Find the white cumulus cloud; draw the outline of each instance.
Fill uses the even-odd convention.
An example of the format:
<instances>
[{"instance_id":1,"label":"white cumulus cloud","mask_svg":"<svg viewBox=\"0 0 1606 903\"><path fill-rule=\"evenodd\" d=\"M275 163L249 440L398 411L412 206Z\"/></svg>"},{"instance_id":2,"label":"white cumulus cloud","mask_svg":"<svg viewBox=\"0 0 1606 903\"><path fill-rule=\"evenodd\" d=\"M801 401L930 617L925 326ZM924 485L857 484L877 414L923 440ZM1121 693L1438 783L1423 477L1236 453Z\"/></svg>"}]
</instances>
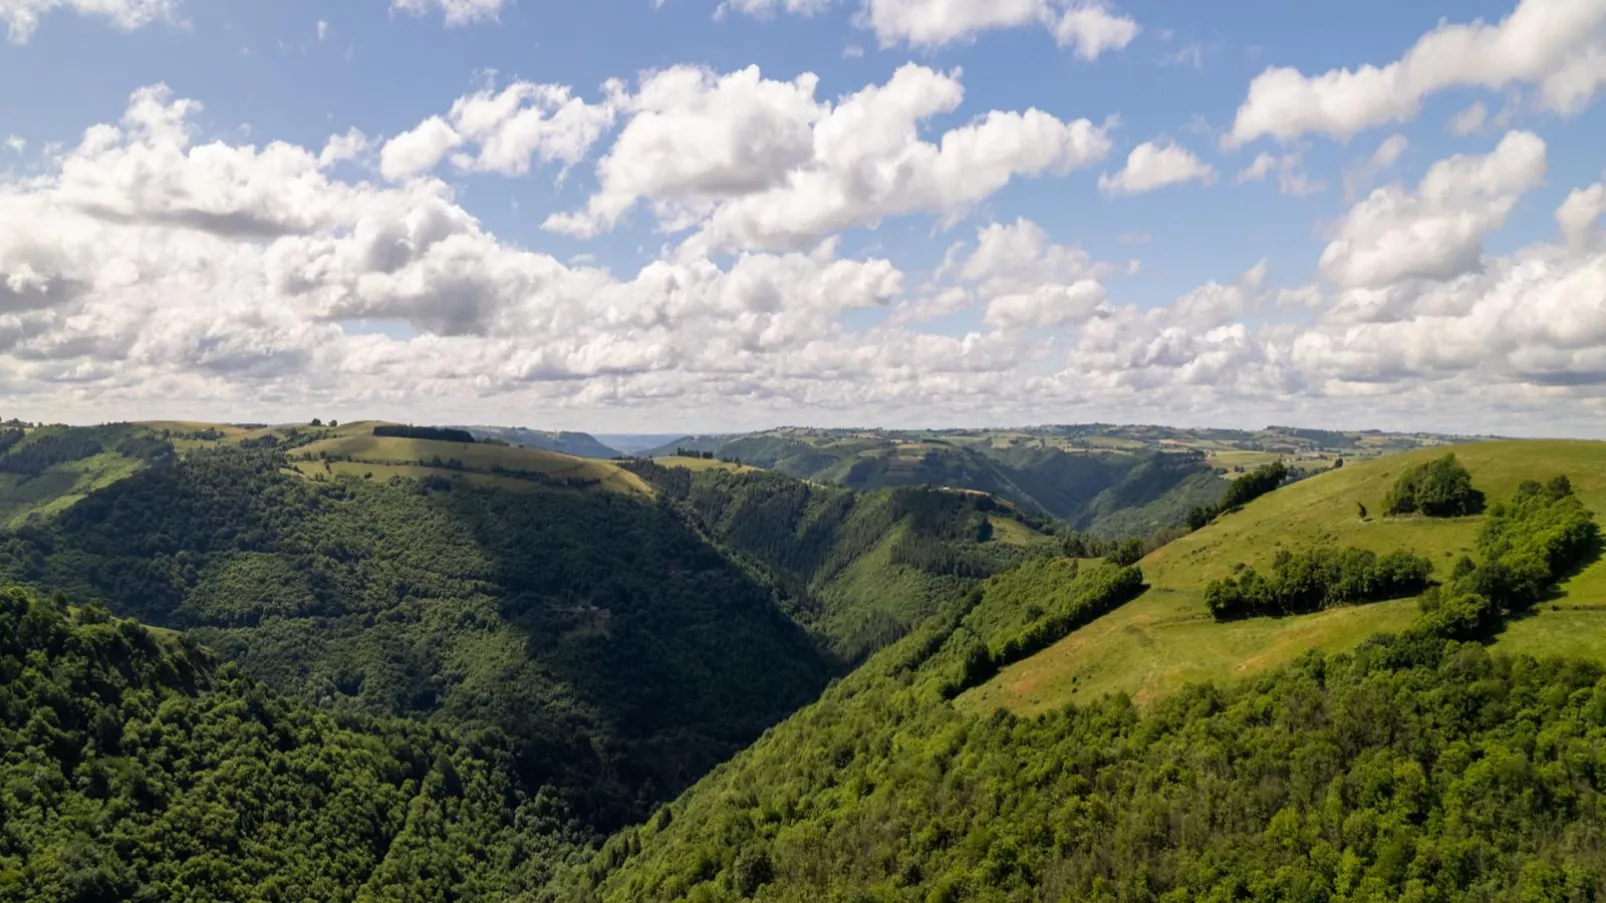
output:
<instances>
[{"instance_id":1,"label":"white cumulus cloud","mask_svg":"<svg viewBox=\"0 0 1606 903\"><path fill-rule=\"evenodd\" d=\"M392 0L392 9L418 16L437 10L443 14L445 24L449 26L460 26L497 18L508 0Z\"/></svg>"},{"instance_id":2,"label":"white cumulus cloud","mask_svg":"<svg viewBox=\"0 0 1606 903\"><path fill-rule=\"evenodd\" d=\"M992 112L928 141L921 139L920 126L935 116L957 110L965 96L958 75L911 64L899 68L885 85L872 85L833 103L813 99L818 79L809 73L787 82L764 79L755 67L721 76L708 71L681 67L648 76L628 105L630 118L598 168L599 189L582 211L550 217L546 228L587 237L609 229L638 202L650 203L661 228L671 231L699 227L696 243L707 248L801 248L848 228L876 225L886 217L914 213L950 215L986 198L1016 178L1064 173L1090 165L1107 154L1110 144L1105 129L1084 119L1067 122L1040 111Z\"/></svg>"},{"instance_id":3,"label":"white cumulus cloud","mask_svg":"<svg viewBox=\"0 0 1606 903\"><path fill-rule=\"evenodd\" d=\"M0 23L6 24L9 40L15 43L27 43L38 27L42 16L57 10L67 10L83 15L104 19L121 28L131 30L160 21L178 22L179 0L0 0Z\"/></svg>"},{"instance_id":4,"label":"white cumulus cloud","mask_svg":"<svg viewBox=\"0 0 1606 903\"><path fill-rule=\"evenodd\" d=\"M1333 240L1320 257L1323 275L1344 288L1375 288L1411 278L1449 279L1478 268L1485 236L1501 226L1522 195L1542 182L1547 166L1545 143L1530 132L1510 132L1488 155L1459 155L1433 164L1413 194L1400 186L1380 187L1350 210L1339 225Z\"/></svg>"},{"instance_id":5,"label":"white cumulus cloud","mask_svg":"<svg viewBox=\"0 0 1606 903\"><path fill-rule=\"evenodd\" d=\"M1254 79L1223 144L1233 147L1266 136L1285 142L1313 132L1345 139L1369 128L1415 118L1425 98L1457 86L1498 90L1514 85L1535 86L1540 105L1554 112L1571 115L1582 108L1606 80L1606 7L1604 0L1521 0L1514 11L1501 22L1443 23L1420 38L1402 58L1386 65L1334 70L1310 77L1291 67L1270 67Z\"/></svg>"},{"instance_id":6,"label":"white cumulus cloud","mask_svg":"<svg viewBox=\"0 0 1606 903\"><path fill-rule=\"evenodd\" d=\"M1141 194L1172 185L1195 181L1208 184L1214 180L1214 170L1189 150L1172 142L1144 142L1131 151L1123 169L1114 175L1106 173L1099 178L1099 188L1107 194Z\"/></svg>"}]
</instances>

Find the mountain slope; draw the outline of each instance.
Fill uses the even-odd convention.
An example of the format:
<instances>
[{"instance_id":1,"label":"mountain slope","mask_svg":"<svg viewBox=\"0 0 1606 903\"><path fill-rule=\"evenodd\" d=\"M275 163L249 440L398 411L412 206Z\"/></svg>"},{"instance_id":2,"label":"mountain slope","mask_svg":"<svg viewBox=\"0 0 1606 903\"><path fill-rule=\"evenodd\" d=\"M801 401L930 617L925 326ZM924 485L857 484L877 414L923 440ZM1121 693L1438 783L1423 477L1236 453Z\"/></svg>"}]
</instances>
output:
<instances>
[{"instance_id":1,"label":"mountain slope","mask_svg":"<svg viewBox=\"0 0 1606 903\"><path fill-rule=\"evenodd\" d=\"M859 491L928 485L990 493L1030 511L1064 520L1076 528L1105 536L1148 535L1181 522L1190 508L1216 502L1227 486L1199 451L1134 443L1131 449L1080 449L1039 441L1018 441L984 431L910 432L783 429L738 436L686 437L671 448L704 451L805 479L833 482Z\"/></svg>"},{"instance_id":2,"label":"mountain slope","mask_svg":"<svg viewBox=\"0 0 1606 903\"><path fill-rule=\"evenodd\" d=\"M160 626L184 628L278 690L343 711L410 716L445 725L496 728L515 738L520 774L532 784L551 783L562 790L591 825L613 825L686 784L816 694L838 665L772 603L768 587L718 553L669 510L643 495L569 491L513 493L463 482L300 478L276 449L203 450L168 466L150 468L85 498L47 526L0 540L0 572L79 599L101 597L116 611Z\"/></svg>"},{"instance_id":3,"label":"mountain slope","mask_svg":"<svg viewBox=\"0 0 1606 903\"><path fill-rule=\"evenodd\" d=\"M1592 763L1606 755L1606 673L1598 663L1492 655L1479 643L1453 640L1469 625L1446 613L1466 599L1438 597L1399 634L1375 636L1344 655L1309 653L1254 680L1188 687L1138 708L1125 694L1102 695L1025 718L946 703L1044 643L1134 611L1125 571L1073 561L1038 560L999 576L888 649L641 826L617 835L588 865L559 876L560 897L575 900L1238 900L1591 900L1606 889L1606 781ZM1598 505L1600 447L1530 447L1469 450L1491 487L1513 482L1513 502L1492 505L1484 522L1436 524L1430 534L1444 539L1475 525L1475 562L1456 566L1455 592L1521 564L1539 588L1561 581L1574 593L1600 567L1598 530L1564 482L1522 486L1539 455L1574 465ZM1294 510L1286 488L1230 517L1252 523ZM1574 513L1585 530L1553 535L1549 511Z\"/></svg>"},{"instance_id":4,"label":"mountain slope","mask_svg":"<svg viewBox=\"0 0 1606 903\"><path fill-rule=\"evenodd\" d=\"M491 900L539 888L578 839L563 832L564 813L553 801L529 795L513 780L508 744L490 733L465 736L400 720L342 717L282 698L216 664L189 640L113 619L101 608L69 611L15 589L0 588L0 784L0 901L198 900L324 901Z\"/></svg>"},{"instance_id":5,"label":"mountain slope","mask_svg":"<svg viewBox=\"0 0 1606 903\"><path fill-rule=\"evenodd\" d=\"M721 545L771 575L795 618L820 636L842 657L853 661L901 636L980 580L1033 556L1057 551L1057 539L1040 529L1047 525L985 495L924 488L887 489L863 494L828 485L807 483L767 471L692 470L640 462L630 466L649 480L664 498L676 502Z\"/></svg>"},{"instance_id":6,"label":"mountain slope","mask_svg":"<svg viewBox=\"0 0 1606 903\"><path fill-rule=\"evenodd\" d=\"M169 459L175 452L170 444L147 436L145 431L129 423L90 428L48 426L25 429L16 423L0 426L0 528L17 527L31 519L52 517L90 493L125 478L151 462Z\"/></svg>"},{"instance_id":7,"label":"mountain slope","mask_svg":"<svg viewBox=\"0 0 1606 903\"><path fill-rule=\"evenodd\" d=\"M1385 495L1405 468L1443 453L1423 451L1354 464L1283 488L1193 534L1160 548L1142 563L1152 588L1141 598L1030 660L1017 664L960 702L976 712L1002 705L1022 713L1046 712L1066 702L1121 690L1144 702L1193 682L1247 676L1293 660L1310 649L1345 650L1377 632L1401 629L1416 616L1416 604L1409 599L1277 619L1261 618L1218 625L1212 618L1203 598L1206 585L1245 563L1265 573L1280 548L1296 551L1316 545L1353 546L1383 553L1402 549L1432 557L1441 578L1472 548L1484 517L1445 519L1383 517ZM1456 447L1457 458L1471 471L1475 485L1491 499L1509 498L1521 481L1567 474L1587 507L1606 515L1606 442L1503 442ZM1606 562L1598 562L1563 584L1559 610L1548 607L1507 627L1496 648L1514 653L1583 655L1606 662Z\"/></svg>"},{"instance_id":8,"label":"mountain slope","mask_svg":"<svg viewBox=\"0 0 1606 903\"><path fill-rule=\"evenodd\" d=\"M487 438L520 446L586 458L609 459L621 456L622 452L605 444L589 434L563 431L547 431L516 427L470 426L464 428L477 438L483 439Z\"/></svg>"}]
</instances>

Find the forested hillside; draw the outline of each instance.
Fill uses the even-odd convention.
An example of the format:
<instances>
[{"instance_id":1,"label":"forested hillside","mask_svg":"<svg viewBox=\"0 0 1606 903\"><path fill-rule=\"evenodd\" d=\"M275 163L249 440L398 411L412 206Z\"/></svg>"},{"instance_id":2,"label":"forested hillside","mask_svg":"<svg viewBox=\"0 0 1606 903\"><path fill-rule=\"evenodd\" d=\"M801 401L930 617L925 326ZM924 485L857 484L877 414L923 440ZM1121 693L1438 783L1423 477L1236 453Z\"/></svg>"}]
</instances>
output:
<instances>
[{"instance_id":1,"label":"forested hillside","mask_svg":"<svg viewBox=\"0 0 1606 903\"><path fill-rule=\"evenodd\" d=\"M641 816L817 694L827 680L903 633L980 579L1031 555L1053 551L1037 522L986 497L930 489L863 496L778 475L706 473L641 465L654 487L623 471L640 491L551 480L512 486L474 481L479 459L451 443L376 437L368 423L273 440L202 438L182 457L129 474L56 516L0 538L0 575L71 599L104 599L118 614L185 631L273 689L342 712L411 717L444 727L494 727L513 739L519 778L532 786L553 785L589 827L610 828ZM424 479L343 477L330 466L363 455L411 455L426 445L469 460L391 467Z\"/></svg>"},{"instance_id":2,"label":"forested hillside","mask_svg":"<svg viewBox=\"0 0 1606 903\"><path fill-rule=\"evenodd\" d=\"M839 666L772 602L770 587L723 557L666 507L609 493L509 492L458 482L337 480L317 482L297 477L277 450L200 450L177 464L147 469L85 499L50 523L0 540L0 569L10 578L82 599L103 598L117 613L162 626L185 629L257 678L286 693L339 710L415 717L445 725L494 726L515 739L520 773L530 781L560 786L588 821L607 826L640 814L647 803L679 789L817 693Z\"/></svg>"},{"instance_id":3,"label":"forested hillside","mask_svg":"<svg viewBox=\"0 0 1606 903\"><path fill-rule=\"evenodd\" d=\"M1606 674L1598 664L1490 655L1482 645L1600 553L1599 530L1565 478L1524 482L1482 525L1475 552L1443 587L1424 596L1419 617L1401 633L1375 636L1348 655L1313 654L1247 683L1191 686L1140 711L1125 695L1104 696L1030 717L959 712L946 701L1133 597L1137 571L1079 562L1034 562L997 577L886 651L637 829L620 833L587 865L562 876L564 895L573 900L1081 900L1586 901L1606 891L1606 775L1594 764L1606 758Z\"/></svg>"},{"instance_id":4,"label":"forested hillside","mask_svg":"<svg viewBox=\"0 0 1606 903\"><path fill-rule=\"evenodd\" d=\"M631 467L649 480L666 499L673 500L726 548L773 576L798 620L823 637L839 654L853 661L898 638L979 580L1034 556L1057 553L1057 540L1043 531L1050 525L986 495L927 488L888 489L864 494L766 472L698 471L639 462Z\"/></svg>"},{"instance_id":5,"label":"forested hillside","mask_svg":"<svg viewBox=\"0 0 1606 903\"><path fill-rule=\"evenodd\" d=\"M1485 650L1584 613L1601 571L1595 513L1606 495L1606 457L1590 444L1499 444L1357 464L1288 487L1280 463L1245 474L1193 514L1197 533L1155 551L1068 534L1041 513L985 493L912 485L863 492L728 463L588 462L521 449L378 435L367 423L309 429L137 429L95 452L79 431L25 433L10 445L71 462L115 453L136 467L0 537L0 577L61 598L0 591L0 899L513 900L1588 900L1606 888L1597 759L1606 760L1606 686L1598 665L1509 658ZM1099 456L1016 446L988 456L1026 473L1047 462L1064 501L1121 516L1197 477L1183 454L1135 455L1121 482L1087 497L1064 488L1109 477ZM1294 660L1326 617L1389 632ZM1223 658L1208 675L1248 677L1182 687L1201 649ZM1063 687L1034 684L1044 663L1071 663ZM1125 648L1149 635L1166 640L1146 655ZM547 470L508 470L509 452Z\"/></svg>"},{"instance_id":6,"label":"forested hillside","mask_svg":"<svg viewBox=\"0 0 1606 903\"><path fill-rule=\"evenodd\" d=\"M1064 521L1072 527L1108 537L1147 535L1182 522L1189 508L1218 501L1228 485L1198 452L1158 448L1069 450L1056 444L980 441L973 437L779 430L765 433L700 441L688 438L674 448L701 451L810 480L832 482L858 491L930 485L995 494L1028 511Z\"/></svg>"},{"instance_id":7,"label":"forested hillside","mask_svg":"<svg viewBox=\"0 0 1606 903\"><path fill-rule=\"evenodd\" d=\"M134 473L148 463L170 460L176 452L171 444L129 424L114 424L90 428L74 428L54 426L26 427L16 422L0 425L0 529L16 527L32 519L46 518L65 509L86 495Z\"/></svg>"},{"instance_id":8,"label":"forested hillside","mask_svg":"<svg viewBox=\"0 0 1606 903\"><path fill-rule=\"evenodd\" d=\"M493 731L455 732L404 720L338 713L285 699L210 658L188 638L159 633L92 607L71 613L58 602L36 599L18 588L0 588L0 901L11 903L118 901L349 901L506 900L541 887L579 840L561 803L517 783L511 743Z\"/></svg>"}]
</instances>

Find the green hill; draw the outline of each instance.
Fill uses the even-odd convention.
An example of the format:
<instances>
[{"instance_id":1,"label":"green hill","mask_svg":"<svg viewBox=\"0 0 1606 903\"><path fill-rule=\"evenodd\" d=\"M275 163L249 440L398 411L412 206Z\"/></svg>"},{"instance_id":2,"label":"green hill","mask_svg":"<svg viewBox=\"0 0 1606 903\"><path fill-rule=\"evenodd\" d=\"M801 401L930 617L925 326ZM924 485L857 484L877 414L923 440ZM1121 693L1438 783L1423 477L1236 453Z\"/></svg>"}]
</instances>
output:
<instances>
[{"instance_id":1,"label":"green hill","mask_svg":"<svg viewBox=\"0 0 1606 903\"><path fill-rule=\"evenodd\" d=\"M184 632L278 692L337 713L410 718L446 729L494 729L509 738L520 786L551 788L589 832L639 817L816 695L846 664L893 640L988 574L1056 546L1033 522L983 496L922 490L868 497L761 472L635 465L654 480L606 462L511 446L374 435L373 421L332 426L240 427L172 423L129 427L169 452L20 531L0 536L0 576L79 600L102 598L116 613ZM802 500L792 519L772 517L779 498Z\"/></svg>"},{"instance_id":2,"label":"green hill","mask_svg":"<svg viewBox=\"0 0 1606 903\"><path fill-rule=\"evenodd\" d=\"M1606 507L1606 444L1492 443L1455 448L1490 507L1463 518L1383 517L1384 500L1401 474L1443 448L1362 457L1273 491L1140 561L1071 560L1041 509L1010 497L1045 497L1096 521L1167 522L1187 497L1215 503L1226 483L1200 447L1156 451L1176 435L1131 429L1069 435L944 434L810 437L810 449L845 443L828 481L704 459L604 462L514 446L375 435L375 421L327 426L155 424L28 430L10 440L0 470L27 481L107 455L127 463L86 483L64 481L0 537L0 578L154 625L0 590L0 902L38 899L883 900L1588 900L1606 888L1602 782L1591 762L1606 761L1606 624L1606 561L1543 572L1544 601L1469 632L1458 592L1508 574L1489 539L1525 480L1571 479L1519 498ZM1213 580L1277 570L1318 547L1424 554L1447 589L1416 598L1337 607L1313 614L1217 621L1205 599ZM931 487L932 478L991 483L992 489ZM1278 443L1341 441L1279 432ZM1225 446L1219 454L1288 454Z\"/></svg>"},{"instance_id":3,"label":"green hill","mask_svg":"<svg viewBox=\"0 0 1606 903\"><path fill-rule=\"evenodd\" d=\"M609 459L620 457L622 452L585 433L562 431L547 431L516 427L470 426L463 427L479 439L491 439L520 446L584 458Z\"/></svg>"},{"instance_id":4,"label":"green hill","mask_svg":"<svg viewBox=\"0 0 1606 903\"><path fill-rule=\"evenodd\" d=\"M101 608L70 611L17 589L0 590L0 901L249 900L383 901L508 898L540 888L576 843L560 804L517 783L508 741L490 732L458 733L399 719L359 717L280 697L214 660L187 638L113 619Z\"/></svg>"},{"instance_id":5,"label":"green hill","mask_svg":"<svg viewBox=\"0 0 1606 903\"><path fill-rule=\"evenodd\" d=\"M462 481L299 477L280 448L205 448L164 466L147 468L76 503L47 524L0 539L0 574L78 599L103 598L114 611L154 625L183 629L279 691L343 712L411 717L446 726L495 727L514 739L521 779L555 786L594 826L617 823L683 786L816 694L839 665L775 605L758 576L729 561L649 494L575 491L512 492ZM549 454L503 447L500 453Z\"/></svg>"},{"instance_id":6,"label":"green hill","mask_svg":"<svg viewBox=\"0 0 1606 903\"><path fill-rule=\"evenodd\" d=\"M1510 443L1457 449L1492 504L1483 515L1446 521L1362 522L1355 502L1383 498L1411 458L1342 470L1276 491L1143 562L1146 588L1110 564L1039 558L1002 573L895 644L643 824L616 836L588 863L559 877L560 898L577 900L1343 900L1591 900L1606 889L1606 778L1592 765L1606 754L1606 673L1598 662L1531 657L1520 632L1562 610L1598 603L1599 535L1591 525L1581 568L1549 554L1546 511L1600 506L1606 486L1606 446L1587 443ZM1529 614L1513 609L1503 632L1462 643L1463 622L1418 614L1415 602L1382 603L1306 616L1217 623L1203 605L1206 582L1232 573L1237 555L1269 565L1281 546L1342 542L1363 546L1411 543L1438 559L1469 552L1478 560L1443 568L1446 581L1459 588L1486 572L1498 582L1516 562L1487 556L1534 553L1551 597ZM1087 667L1112 654L1146 665L1142 699L1089 686L1064 705L1019 706L1028 718L986 704L977 687L1014 686L1020 670L1056 656ZM1360 615L1366 625L1335 631L1323 618ZM1075 658L1057 653L1083 636L1093 637ZM1214 682L1176 686L1191 668ZM1534 482L1562 472L1576 488ZM1353 512L1353 526L1329 513L1336 504ZM1118 644L1149 643L1141 656Z\"/></svg>"},{"instance_id":7,"label":"green hill","mask_svg":"<svg viewBox=\"0 0 1606 903\"><path fill-rule=\"evenodd\" d=\"M1012 429L882 430L783 428L748 434L685 436L651 453L662 456L681 450L704 452L808 479L834 482L860 491L921 484L989 492L1030 511L1059 519L1078 529L1104 537L1149 536L1182 523L1191 508L1215 504L1225 491L1226 482L1261 464L1283 459L1305 472L1320 472L1344 461L1366 460L1426 447L1437 448L1466 441L1461 438L1421 434L1325 431L1278 427L1248 431L1089 424Z\"/></svg>"},{"instance_id":8,"label":"green hill","mask_svg":"<svg viewBox=\"0 0 1606 903\"><path fill-rule=\"evenodd\" d=\"M1129 693L1141 703L1195 682L1246 676L1293 661L1308 650L1347 650L1376 632L1401 629L1415 617L1416 602L1404 600L1277 619L1263 618L1216 624L1203 601L1206 583L1229 575L1241 562L1266 572L1279 549L1299 550L1320 544L1361 547L1382 553L1402 549L1431 557L1441 577L1473 546L1484 517L1439 519L1383 517L1385 495L1405 468L1443 453L1426 450L1352 465L1284 488L1154 553L1142 563L1152 589L1142 597L1031 660L1016 665L959 701L966 708L982 712L1001 705L1022 713L1047 711L1069 701L1117 691ZM1606 442L1501 442L1457 447L1456 454L1473 475L1475 485L1491 499L1509 497L1521 481L1567 474L1585 504L1606 515ZM1575 654L1606 662L1606 562L1599 562L1563 584L1558 602L1508 626L1495 647L1518 654Z\"/></svg>"},{"instance_id":9,"label":"green hill","mask_svg":"<svg viewBox=\"0 0 1606 903\"><path fill-rule=\"evenodd\" d=\"M724 548L769 575L785 598L788 611L843 657L854 661L904 634L980 580L1032 557L1057 551L1057 540L1043 529L1048 525L984 494L921 488L886 489L861 494L830 485L806 483L776 473L721 467L686 468L641 462L631 466L654 484L663 499L673 501Z\"/></svg>"},{"instance_id":10,"label":"green hill","mask_svg":"<svg viewBox=\"0 0 1606 903\"><path fill-rule=\"evenodd\" d=\"M1147 535L1180 522L1191 507L1215 502L1225 489L1226 481L1207 464L1203 453L1180 447L1165 448L1133 442L1131 448L1077 449L1065 445L1020 441L1008 434L987 432L873 431L785 429L737 436L686 437L660 453L683 449L710 453L804 479L836 483L859 491L929 485L991 493L1031 512L1060 519L1079 529L1107 536Z\"/></svg>"},{"instance_id":11,"label":"green hill","mask_svg":"<svg viewBox=\"0 0 1606 903\"><path fill-rule=\"evenodd\" d=\"M172 446L146 438L146 431L132 425L122 424L91 428L48 426L25 428L16 424L0 426L0 528L15 528L31 520L52 517L92 492L129 476L153 460L160 460L174 455Z\"/></svg>"}]
</instances>

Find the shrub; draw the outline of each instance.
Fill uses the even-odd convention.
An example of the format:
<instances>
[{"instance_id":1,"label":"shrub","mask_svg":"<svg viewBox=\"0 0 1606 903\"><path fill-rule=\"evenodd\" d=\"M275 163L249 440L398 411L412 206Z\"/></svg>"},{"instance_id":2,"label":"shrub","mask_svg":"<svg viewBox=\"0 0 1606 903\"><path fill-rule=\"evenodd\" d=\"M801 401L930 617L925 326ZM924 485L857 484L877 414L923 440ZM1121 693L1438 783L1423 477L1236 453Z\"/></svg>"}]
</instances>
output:
<instances>
[{"instance_id":1,"label":"shrub","mask_svg":"<svg viewBox=\"0 0 1606 903\"><path fill-rule=\"evenodd\" d=\"M1483 510L1484 498L1481 492L1473 488L1469 471L1461 465L1453 454L1419 465L1406 471L1391 489L1386 500L1387 513L1391 515L1418 513L1431 517L1453 517L1477 514Z\"/></svg>"},{"instance_id":2,"label":"shrub","mask_svg":"<svg viewBox=\"0 0 1606 903\"><path fill-rule=\"evenodd\" d=\"M1427 588L1432 566L1427 558L1400 550L1380 557L1370 550L1318 548L1296 556L1284 550L1278 554L1271 578L1263 577L1251 568L1244 569L1238 577L1215 581L1206 587L1205 599L1213 615L1220 620L1261 615L1281 615L1317 611L1341 604L1364 603L1411 596Z\"/></svg>"}]
</instances>

